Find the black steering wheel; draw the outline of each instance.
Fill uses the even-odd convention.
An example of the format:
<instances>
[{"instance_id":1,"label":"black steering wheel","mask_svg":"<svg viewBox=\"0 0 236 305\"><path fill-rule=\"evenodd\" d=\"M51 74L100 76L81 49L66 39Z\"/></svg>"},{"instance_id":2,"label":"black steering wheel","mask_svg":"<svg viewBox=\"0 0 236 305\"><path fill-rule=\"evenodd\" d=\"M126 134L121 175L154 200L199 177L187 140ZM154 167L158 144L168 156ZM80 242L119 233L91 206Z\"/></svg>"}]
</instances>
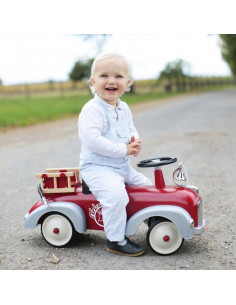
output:
<instances>
[{"instance_id":1,"label":"black steering wheel","mask_svg":"<svg viewBox=\"0 0 236 305\"><path fill-rule=\"evenodd\" d=\"M156 157L158 158L153 158L144 160L139 162L137 165L139 167L157 167L170 164L176 162L177 160L177 158L173 157Z\"/></svg>"}]
</instances>

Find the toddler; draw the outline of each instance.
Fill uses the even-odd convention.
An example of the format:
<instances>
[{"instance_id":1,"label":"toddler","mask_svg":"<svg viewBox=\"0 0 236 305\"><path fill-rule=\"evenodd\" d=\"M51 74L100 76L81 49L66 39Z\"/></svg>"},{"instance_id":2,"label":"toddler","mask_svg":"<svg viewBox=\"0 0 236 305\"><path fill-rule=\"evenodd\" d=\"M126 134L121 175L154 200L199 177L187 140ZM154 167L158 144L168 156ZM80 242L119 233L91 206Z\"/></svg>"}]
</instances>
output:
<instances>
[{"instance_id":1,"label":"toddler","mask_svg":"<svg viewBox=\"0 0 236 305\"><path fill-rule=\"evenodd\" d=\"M90 88L95 97L85 104L80 114L78 125L81 144L80 164L79 166L81 175L92 193L100 203L102 207L102 213L105 233L107 238L107 251L129 256L138 256L144 253L144 248L130 241L125 235L125 231L127 218L126 211L126 206L129 201L125 185L151 185L152 183L149 179L132 168L130 162L129 155L137 156L141 150L142 144L136 129L133 124L131 112L127 104L119 99L129 89L132 84L130 76L129 66L126 60L122 55L114 53L102 53L95 58L91 69Z\"/></svg>"}]
</instances>

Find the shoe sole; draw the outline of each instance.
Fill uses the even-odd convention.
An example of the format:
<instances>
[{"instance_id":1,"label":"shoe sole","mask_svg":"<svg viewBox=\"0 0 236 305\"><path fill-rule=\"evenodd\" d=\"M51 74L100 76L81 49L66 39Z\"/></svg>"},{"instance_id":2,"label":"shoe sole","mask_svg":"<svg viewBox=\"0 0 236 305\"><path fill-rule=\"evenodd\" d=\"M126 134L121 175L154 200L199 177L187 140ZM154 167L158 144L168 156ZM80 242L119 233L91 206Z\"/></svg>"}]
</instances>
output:
<instances>
[{"instance_id":1,"label":"shoe sole","mask_svg":"<svg viewBox=\"0 0 236 305\"><path fill-rule=\"evenodd\" d=\"M133 257L142 256L140 255L144 254L145 250L142 251L137 253L132 254L121 252L117 250L114 250L107 247L107 249L106 247L107 251L113 253L125 256Z\"/></svg>"}]
</instances>

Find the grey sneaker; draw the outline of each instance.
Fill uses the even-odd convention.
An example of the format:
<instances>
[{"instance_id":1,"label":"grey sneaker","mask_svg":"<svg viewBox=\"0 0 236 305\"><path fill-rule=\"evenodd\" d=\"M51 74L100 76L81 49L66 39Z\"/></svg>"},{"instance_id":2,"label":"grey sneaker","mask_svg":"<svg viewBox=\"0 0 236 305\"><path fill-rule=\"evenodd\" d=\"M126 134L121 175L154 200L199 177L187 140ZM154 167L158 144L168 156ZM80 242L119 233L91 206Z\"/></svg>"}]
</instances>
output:
<instances>
[{"instance_id":1,"label":"grey sneaker","mask_svg":"<svg viewBox=\"0 0 236 305\"><path fill-rule=\"evenodd\" d=\"M127 242L124 246L117 245L119 244L116 242L112 242L108 240L107 241L107 249L109 252L127 256L131 256L134 257L142 255L145 251L145 249L141 246L132 242L126 236Z\"/></svg>"}]
</instances>

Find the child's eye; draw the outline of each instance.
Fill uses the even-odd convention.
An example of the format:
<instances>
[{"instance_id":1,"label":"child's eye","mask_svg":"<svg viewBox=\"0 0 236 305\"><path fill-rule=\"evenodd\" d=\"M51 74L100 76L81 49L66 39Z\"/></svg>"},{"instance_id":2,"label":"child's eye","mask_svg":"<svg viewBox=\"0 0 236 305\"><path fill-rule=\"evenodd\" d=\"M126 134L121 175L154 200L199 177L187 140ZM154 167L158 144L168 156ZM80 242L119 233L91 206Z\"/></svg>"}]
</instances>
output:
<instances>
[{"instance_id":1,"label":"child's eye","mask_svg":"<svg viewBox=\"0 0 236 305\"><path fill-rule=\"evenodd\" d=\"M102 74L101 77L107 77L107 75L106 74Z\"/></svg>"},{"instance_id":2,"label":"child's eye","mask_svg":"<svg viewBox=\"0 0 236 305\"><path fill-rule=\"evenodd\" d=\"M123 78L123 76L122 75L118 75L115 77L119 78Z\"/></svg>"}]
</instances>

